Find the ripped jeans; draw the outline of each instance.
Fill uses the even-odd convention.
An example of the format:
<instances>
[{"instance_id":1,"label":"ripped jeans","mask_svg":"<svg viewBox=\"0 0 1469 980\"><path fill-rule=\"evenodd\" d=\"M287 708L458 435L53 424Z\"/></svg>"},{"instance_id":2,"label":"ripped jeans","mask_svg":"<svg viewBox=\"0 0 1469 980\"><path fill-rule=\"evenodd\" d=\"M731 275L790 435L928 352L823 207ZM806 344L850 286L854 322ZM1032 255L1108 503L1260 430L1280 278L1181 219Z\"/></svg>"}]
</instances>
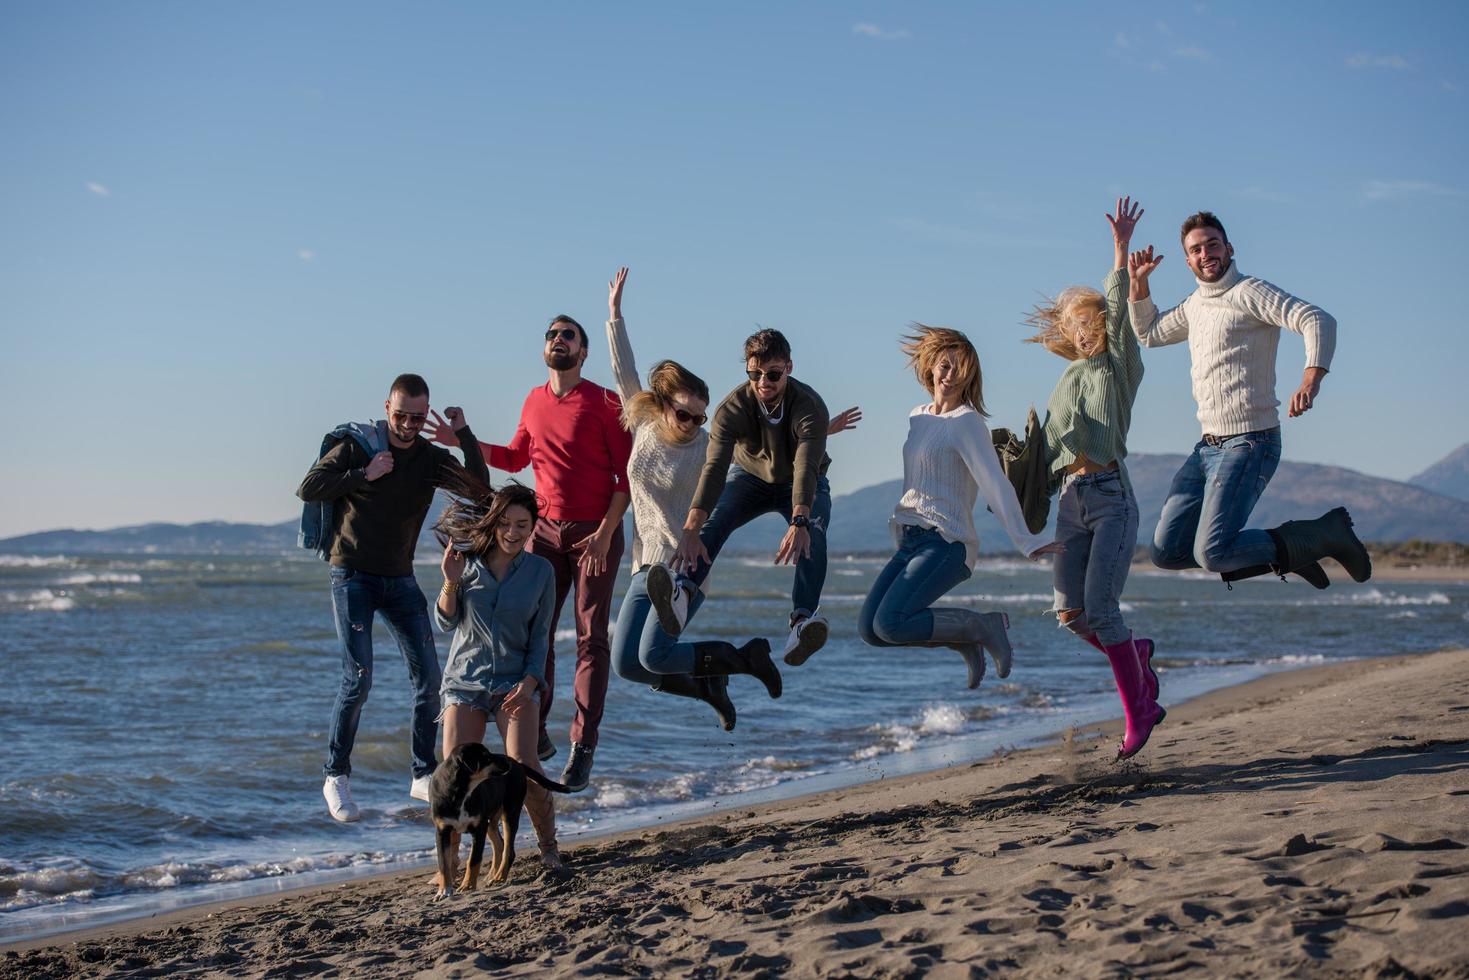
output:
<instances>
[{"instance_id":1,"label":"ripped jeans","mask_svg":"<svg viewBox=\"0 0 1469 980\"><path fill-rule=\"evenodd\" d=\"M381 612L404 657L414 692L411 735L412 772L415 777L427 775L434 770L441 669L437 657L427 602L414 576L380 576L333 564L330 569L332 600L336 629L341 646L341 676L330 729L328 755L324 770L326 776L351 775L351 757L362 709L372 687L373 659L372 631L375 614Z\"/></svg>"},{"instance_id":2,"label":"ripped jeans","mask_svg":"<svg viewBox=\"0 0 1469 980\"><path fill-rule=\"evenodd\" d=\"M1082 610L1082 616L1062 625L1082 636L1094 633L1105 646L1125 642L1130 634L1120 610L1120 595L1127 579L1137 538L1139 517L1135 496L1117 469L1066 478L1057 506L1055 541L1063 545L1065 550L1055 557L1053 567L1054 611Z\"/></svg>"}]
</instances>

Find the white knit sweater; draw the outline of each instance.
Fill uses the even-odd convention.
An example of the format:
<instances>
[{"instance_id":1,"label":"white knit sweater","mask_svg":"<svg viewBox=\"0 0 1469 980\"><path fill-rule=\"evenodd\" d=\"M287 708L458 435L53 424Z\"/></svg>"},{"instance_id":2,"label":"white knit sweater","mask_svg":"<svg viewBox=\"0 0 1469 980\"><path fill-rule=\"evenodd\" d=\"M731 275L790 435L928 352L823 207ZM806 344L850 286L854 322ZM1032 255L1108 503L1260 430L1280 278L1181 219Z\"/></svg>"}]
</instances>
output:
<instances>
[{"instance_id":1,"label":"white knit sweater","mask_svg":"<svg viewBox=\"0 0 1469 980\"><path fill-rule=\"evenodd\" d=\"M636 429L627 469L634 524L632 551L632 568L634 572L646 565L666 562L673 557L682 535L682 528L701 475L707 453L708 433L701 427L692 441L680 444L665 441L656 424L641 424ZM621 318L607 322L608 344L613 375L624 406L642 389L624 322Z\"/></svg>"},{"instance_id":2,"label":"white knit sweater","mask_svg":"<svg viewBox=\"0 0 1469 980\"><path fill-rule=\"evenodd\" d=\"M1281 327L1304 336L1307 367L1329 369L1335 347L1336 321L1329 314L1263 280L1242 275L1232 262L1225 275L1215 283L1198 282L1196 290L1177 306L1160 316L1150 297L1129 302L1131 323L1143 347L1160 347L1188 340L1191 358L1192 387L1203 433L1220 436L1270 429L1279 424L1276 390L1276 357Z\"/></svg>"},{"instance_id":3,"label":"white knit sweater","mask_svg":"<svg viewBox=\"0 0 1469 980\"><path fill-rule=\"evenodd\" d=\"M931 526L948 542L961 541L965 544L967 564L972 571L980 547L972 516L979 493L997 516L1017 549L1027 557L1050 541L1046 537L1029 533L1014 489L1003 472L988 429L979 413L967 405L943 414L934 414L932 402L914 408L910 414L910 431L903 447L904 491L890 523L896 544L903 525Z\"/></svg>"}]
</instances>

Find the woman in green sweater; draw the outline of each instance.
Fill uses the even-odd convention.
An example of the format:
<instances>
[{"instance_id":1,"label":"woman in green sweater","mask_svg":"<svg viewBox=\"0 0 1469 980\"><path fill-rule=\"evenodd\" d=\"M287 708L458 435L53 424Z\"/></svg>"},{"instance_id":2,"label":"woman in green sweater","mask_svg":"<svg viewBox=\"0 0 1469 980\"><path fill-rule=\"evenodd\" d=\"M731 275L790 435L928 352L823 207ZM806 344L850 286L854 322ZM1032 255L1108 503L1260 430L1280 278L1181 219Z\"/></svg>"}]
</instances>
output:
<instances>
[{"instance_id":1,"label":"woman in green sweater","mask_svg":"<svg viewBox=\"0 0 1469 980\"><path fill-rule=\"evenodd\" d=\"M1045 428L1051 491L1060 490L1055 538L1065 549L1054 562L1055 609L1061 624L1104 653L1110 661L1127 726L1117 757L1126 759L1141 749L1166 712L1157 702L1158 681L1150 666L1153 641L1134 638L1123 619L1119 602L1138 536L1138 508L1123 462L1132 407L1144 372L1138 342L1128 320L1128 243L1143 209L1128 198L1118 200L1115 214L1107 215L1114 242L1114 265L1100 291L1072 286L1036 309L1026 320L1038 330L1030 339L1071 362L1051 394Z\"/></svg>"}]
</instances>

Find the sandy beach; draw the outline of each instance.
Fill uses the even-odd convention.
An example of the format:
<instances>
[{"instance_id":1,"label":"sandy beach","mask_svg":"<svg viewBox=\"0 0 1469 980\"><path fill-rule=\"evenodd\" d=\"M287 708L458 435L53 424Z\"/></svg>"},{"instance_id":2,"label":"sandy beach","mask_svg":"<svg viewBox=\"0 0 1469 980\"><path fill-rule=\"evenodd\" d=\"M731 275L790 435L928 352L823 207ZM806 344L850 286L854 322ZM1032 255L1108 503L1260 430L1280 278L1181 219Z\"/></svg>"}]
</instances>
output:
<instances>
[{"instance_id":1,"label":"sandy beach","mask_svg":"<svg viewBox=\"0 0 1469 980\"><path fill-rule=\"evenodd\" d=\"M551 880L525 859L508 885L434 904L425 873L403 874L184 912L6 948L0 975L34 977L174 974L394 976L539 975L713 976L726 974L900 976L1173 974L1262 975L1469 976L1469 650L1316 667L1273 675L1175 707L1139 760L1117 765L1110 757L1118 726L1067 733L1049 745L957 766L568 847L569 880Z\"/></svg>"}]
</instances>

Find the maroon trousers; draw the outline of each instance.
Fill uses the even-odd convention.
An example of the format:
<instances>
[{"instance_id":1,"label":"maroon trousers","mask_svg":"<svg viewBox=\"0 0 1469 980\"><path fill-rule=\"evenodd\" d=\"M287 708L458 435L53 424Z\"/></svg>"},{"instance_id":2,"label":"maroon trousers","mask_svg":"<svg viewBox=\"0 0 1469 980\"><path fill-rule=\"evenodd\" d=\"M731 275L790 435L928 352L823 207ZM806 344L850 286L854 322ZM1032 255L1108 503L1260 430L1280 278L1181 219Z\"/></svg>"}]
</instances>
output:
<instances>
[{"instance_id":1,"label":"maroon trousers","mask_svg":"<svg viewBox=\"0 0 1469 980\"><path fill-rule=\"evenodd\" d=\"M578 562L587 549L577 544L597 531L600 521L562 521L540 518L526 550L551 562L556 578L555 624L559 619L567 595L575 585L574 615L576 632L576 661L574 686L575 714L570 733L571 741L593 748L597 745L610 671L610 649L608 629L616 576L624 548L623 530L620 524L611 539L603 573L591 576ZM554 694L555 636L554 624L545 667L546 690L540 704L540 726L544 731Z\"/></svg>"}]
</instances>

